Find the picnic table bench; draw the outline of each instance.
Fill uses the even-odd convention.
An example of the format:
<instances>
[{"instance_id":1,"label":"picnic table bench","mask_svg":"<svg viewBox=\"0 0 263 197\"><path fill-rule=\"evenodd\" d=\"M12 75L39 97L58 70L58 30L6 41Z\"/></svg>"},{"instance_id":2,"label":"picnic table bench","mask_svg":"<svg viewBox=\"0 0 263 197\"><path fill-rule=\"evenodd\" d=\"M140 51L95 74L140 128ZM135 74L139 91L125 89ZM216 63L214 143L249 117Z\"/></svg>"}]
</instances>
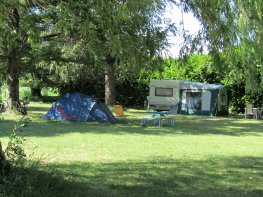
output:
<instances>
[{"instance_id":1,"label":"picnic table bench","mask_svg":"<svg viewBox=\"0 0 263 197\"><path fill-rule=\"evenodd\" d=\"M153 122L154 126L157 126L162 127L164 122L166 122L168 126L169 126L173 127L174 125L174 121L175 119L171 117L165 117L165 114L170 114L167 112L148 112L153 115L151 116L153 117L146 117L142 118L141 122L141 126L146 126L151 122Z\"/></svg>"}]
</instances>

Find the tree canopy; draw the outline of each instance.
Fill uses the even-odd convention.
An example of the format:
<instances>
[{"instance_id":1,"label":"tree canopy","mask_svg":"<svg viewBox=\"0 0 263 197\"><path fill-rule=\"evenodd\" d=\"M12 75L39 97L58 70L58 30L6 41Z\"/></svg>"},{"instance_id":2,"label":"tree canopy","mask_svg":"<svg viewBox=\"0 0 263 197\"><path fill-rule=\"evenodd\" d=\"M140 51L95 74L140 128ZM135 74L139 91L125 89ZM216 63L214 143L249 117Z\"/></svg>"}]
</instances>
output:
<instances>
[{"instance_id":1,"label":"tree canopy","mask_svg":"<svg viewBox=\"0 0 263 197\"><path fill-rule=\"evenodd\" d=\"M185 34L186 42L181 51L183 55L189 53L202 52L206 46L211 59L205 68L195 68L203 59L195 56L187 60L192 70L180 63L180 68L186 78L193 80L201 77L206 81L209 75L214 75L214 69L221 73L225 83L235 83L245 84L247 91L257 91L263 87L262 44L262 16L263 2L259 0L213 0L209 1L181 0L174 1L170 0L93 0L89 1L77 0L53 0L49 1L39 0L0 0L0 69L4 71L8 89L7 94L7 99L10 103L18 97L19 77L23 74L32 88L39 89L47 84L52 85L56 84L62 87L67 83L72 87L76 86L85 78L90 81L96 82L96 77L100 79L105 75L105 95L107 104L114 104L116 100L116 80L125 81L130 75L133 80L141 68L150 70L163 61L162 53L169 44L168 37L169 32L174 33L178 32L175 26L163 18L163 14L167 5L173 3L180 7L186 12L192 12L202 24L202 30L194 37Z\"/></svg>"},{"instance_id":2,"label":"tree canopy","mask_svg":"<svg viewBox=\"0 0 263 197\"><path fill-rule=\"evenodd\" d=\"M18 99L19 75L24 72L26 74L30 73L35 82L34 87L48 80L44 78L50 65L62 66L61 65L78 67L78 65L85 65L90 68L96 68L98 72L105 73L105 94L110 104L114 104L115 100L115 83L116 73L125 73L129 70L134 70L153 61L157 61L166 45L168 45L167 38L168 31L172 29L172 26L165 26L165 23L160 16L165 9L166 4L169 0L160 0L156 1L152 0L137 1L133 0L122 1L116 0L98 0L94 1L72 0L64 1L18 0L6 1L2 0L0 9L2 10L0 17L1 27L0 31L1 37L0 43L1 59L6 65L8 93L7 99L11 101Z\"/></svg>"},{"instance_id":3,"label":"tree canopy","mask_svg":"<svg viewBox=\"0 0 263 197\"><path fill-rule=\"evenodd\" d=\"M167 1L161 0L156 1L150 0L141 1L129 0L125 1L107 0L96 0L87 2L79 1L69 1L61 3L58 8L60 12L59 16L60 18L58 25L64 33L76 42L81 43L82 51L85 51L96 65L101 68L101 72L105 72L105 91L106 103L112 104L116 103L115 80L117 73L127 73L127 71L133 71L156 60L161 57L161 53L168 43L167 38L168 31L172 30L171 26L165 26L161 16L165 9Z\"/></svg>"}]
</instances>

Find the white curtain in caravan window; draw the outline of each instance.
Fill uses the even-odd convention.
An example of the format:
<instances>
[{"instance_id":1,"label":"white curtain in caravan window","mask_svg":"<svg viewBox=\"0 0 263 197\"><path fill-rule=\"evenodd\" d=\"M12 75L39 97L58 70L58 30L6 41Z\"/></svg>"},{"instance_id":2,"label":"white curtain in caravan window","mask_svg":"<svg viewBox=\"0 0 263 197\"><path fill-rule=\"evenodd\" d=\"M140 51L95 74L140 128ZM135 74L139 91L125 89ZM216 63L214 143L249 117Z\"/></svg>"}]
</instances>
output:
<instances>
[{"instance_id":1,"label":"white curtain in caravan window","mask_svg":"<svg viewBox=\"0 0 263 197\"><path fill-rule=\"evenodd\" d=\"M155 96L172 97L173 95L173 88L161 88L157 87L156 89L155 87Z\"/></svg>"}]
</instances>

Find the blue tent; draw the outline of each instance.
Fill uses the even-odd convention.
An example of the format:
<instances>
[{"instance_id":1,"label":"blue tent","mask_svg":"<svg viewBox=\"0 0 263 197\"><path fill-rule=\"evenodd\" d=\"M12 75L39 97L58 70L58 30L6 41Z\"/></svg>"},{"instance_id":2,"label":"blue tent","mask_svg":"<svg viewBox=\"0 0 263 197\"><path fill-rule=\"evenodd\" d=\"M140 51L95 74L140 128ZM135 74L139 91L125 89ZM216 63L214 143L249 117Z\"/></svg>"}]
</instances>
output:
<instances>
[{"instance_id":1,"label":"blue tent","mask_svg":"<svg viewBox=\"0 0 263 197\"><path fill-rule=\"evenodd\" d=\"M116 119L115 118L106 105L100 102L99 100L92 98L80 93L68 93L64 95L58 100L58 101L54 103L45 116L46 119L51 120L64 120L64 119L72 121L81 122L94 121L106 123L111 123L115 124L116 123Z\"/></svg>"}]
</instances>

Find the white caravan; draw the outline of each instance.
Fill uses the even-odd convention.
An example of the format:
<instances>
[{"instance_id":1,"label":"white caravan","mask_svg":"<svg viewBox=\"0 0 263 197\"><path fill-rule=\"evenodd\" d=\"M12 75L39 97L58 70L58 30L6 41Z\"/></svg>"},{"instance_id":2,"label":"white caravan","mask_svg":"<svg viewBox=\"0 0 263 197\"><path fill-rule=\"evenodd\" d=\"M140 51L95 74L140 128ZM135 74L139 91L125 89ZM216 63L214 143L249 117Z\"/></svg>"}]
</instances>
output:
<instances>
[{"instance_id":1,"label":"white caravan","mask_svg":"<svg viewBox=\"0 0 263 197\"><path fill-rule=\"evenodd\" d=\"M183 114L209 115L213 116L220 115L226 115L228 112L228 97L226 88L222 85L206 84L195 82L186 81L178 80L150 80L150 92L147 98L148 102L148 107L155 110L171 110L173 107L173 112Z\"/></svg>"}]
</instances>

